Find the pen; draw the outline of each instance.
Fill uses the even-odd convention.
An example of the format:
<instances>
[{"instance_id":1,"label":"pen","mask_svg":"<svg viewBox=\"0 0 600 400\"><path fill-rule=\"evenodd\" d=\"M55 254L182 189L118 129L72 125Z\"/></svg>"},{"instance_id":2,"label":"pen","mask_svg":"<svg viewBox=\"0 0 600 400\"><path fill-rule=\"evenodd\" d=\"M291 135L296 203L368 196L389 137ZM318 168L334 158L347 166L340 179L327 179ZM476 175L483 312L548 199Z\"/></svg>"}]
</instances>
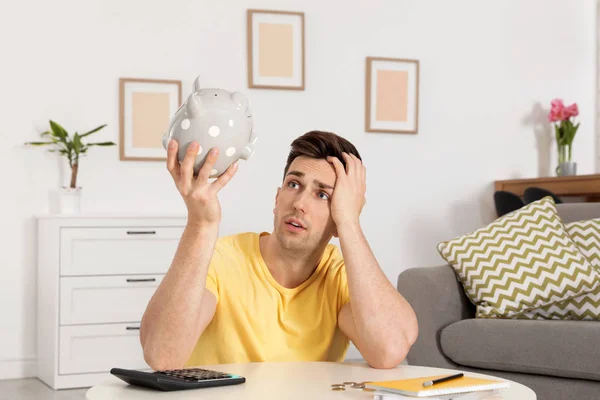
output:
<instances>
[{"instance_id":1,"label":"pen","mask_svg":"<svg viewBox=\"0 0 600 400\"><path fill-rule=\"evenodd\" d=\"M464 374L462 373L457 373L459 374L452 375L438 379L434 380L427 381L423 383L423 386L426 387L434 385L438 383L444 382L450 380L460 378L464 376Z\"/></svg>"}]
</instances>

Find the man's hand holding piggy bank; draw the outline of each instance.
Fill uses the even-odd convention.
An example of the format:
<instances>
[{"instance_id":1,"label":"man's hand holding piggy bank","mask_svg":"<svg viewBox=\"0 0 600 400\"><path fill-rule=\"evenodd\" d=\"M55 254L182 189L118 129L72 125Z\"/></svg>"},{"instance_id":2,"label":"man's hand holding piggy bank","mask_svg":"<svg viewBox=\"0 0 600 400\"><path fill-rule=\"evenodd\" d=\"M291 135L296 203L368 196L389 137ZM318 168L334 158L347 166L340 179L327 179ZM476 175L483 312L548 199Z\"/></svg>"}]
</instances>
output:
<instances>
[{"instance_id":1,"label":"man's hand holding piggy bank","mask_svg":"<svg viewBox=\"0 0 600 400\"><path fill-rule=\"evenodd\" d=\"M167 167L188 209L188 225L193 228L216 230L221 218L221 210L217 195L237 171L237 163L239 159L247 160L254 154L254 144L258 138L252 133L253 121L247 98L239 92L230 92L220 89L200 89L199 78L195 79L193 92L172 117L167 132L163 135L162 143L168 154ZM207 182L211 178L218 178L213 182Z\"/></svg>"}]
</instances>

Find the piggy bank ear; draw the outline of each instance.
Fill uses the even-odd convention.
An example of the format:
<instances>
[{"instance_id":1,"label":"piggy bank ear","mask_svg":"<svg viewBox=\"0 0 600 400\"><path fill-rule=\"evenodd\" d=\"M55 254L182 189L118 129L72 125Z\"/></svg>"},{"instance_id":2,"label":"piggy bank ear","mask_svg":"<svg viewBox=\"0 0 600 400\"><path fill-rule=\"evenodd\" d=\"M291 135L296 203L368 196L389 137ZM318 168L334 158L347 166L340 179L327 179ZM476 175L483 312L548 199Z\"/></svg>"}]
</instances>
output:
<instances>
[{"instance_id":1,"label":"piggy bank ear","mask_svg":"<svg viewBox=\"0 0 600 400\"><path fill-rule=\"evenodd\" d=\"M195 92L199 92L201 91L200 80L200 76L197 76L193 84L193 91Z\"/></svg>"},{"instance_id":2,"label":"piggy bank ear","mask_svg":"<svg viewBox=\"0 0 600 400\"><path fill-rule=\"evenodd\" d=\"M236 92L231 93L230 97L238 109L247 110L249 105L249 103L247 97L241 93L236 91Z\"/></svg>"},{"instance_id":3,"label":"piggy bank ear","mask_svg":"<svg viewBox=\"0 0 600 400\"><path fill-rule=\"evenodd\" d=\"M204 114L205 110L203 106L202 102L199 96L194 93L191 93L188 98L186 104L187 112L190 117L195 117Z\"/></svg>"}]
</instances>

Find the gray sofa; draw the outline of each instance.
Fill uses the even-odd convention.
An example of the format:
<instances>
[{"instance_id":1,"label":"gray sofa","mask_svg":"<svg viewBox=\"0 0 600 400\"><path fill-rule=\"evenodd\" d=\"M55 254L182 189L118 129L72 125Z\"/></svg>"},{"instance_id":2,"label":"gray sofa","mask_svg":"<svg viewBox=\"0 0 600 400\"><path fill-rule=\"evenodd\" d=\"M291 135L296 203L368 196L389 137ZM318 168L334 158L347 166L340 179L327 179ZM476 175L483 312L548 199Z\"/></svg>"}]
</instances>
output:
<instances>
[{"instance_id":1,"label":"gray sofa","mask_svg":"<svg viewBox=\"0 0 600 400\"><path fill-rule=\"evenodd\" d=\"M561 399L600 399L600 321L580 321L488 319L475 319L475 307L466 296L463 288L449 264L435 267L414 268L403 271L398 277L398 289L415 310L419 324L419 336L406 358L409 365L450 368L492 375L522 383L536 392L538 399L546 400ZM557 205L558 212L565 223L573 221L600 217L600 203L568 203Z\"/></svg>"}]
</instances>

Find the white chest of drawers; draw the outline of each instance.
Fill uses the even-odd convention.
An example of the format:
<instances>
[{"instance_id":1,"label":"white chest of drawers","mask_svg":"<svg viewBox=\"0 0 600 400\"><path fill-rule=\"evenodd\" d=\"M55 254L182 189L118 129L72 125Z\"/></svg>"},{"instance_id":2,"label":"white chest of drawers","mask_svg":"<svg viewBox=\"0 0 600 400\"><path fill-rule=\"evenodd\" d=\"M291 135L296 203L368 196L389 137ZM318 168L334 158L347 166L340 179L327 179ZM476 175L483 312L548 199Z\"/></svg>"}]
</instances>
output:
<instances>
[{"instance_id":1,"label":"white chest of drawers","mask_svg":"<svg viewBox=\"0 0 600 400\"><path fill-rule=\"evenodd\" d=\"M57 389L94 386L107 378L112 367L139 369L150 369L144 361L139 338L139 326L145 307L170 266L186 223L186 218L178 216L108 216L43 216L38 218L37 374L40 379L52 388Z\"/></svg>"}]
</instances>

